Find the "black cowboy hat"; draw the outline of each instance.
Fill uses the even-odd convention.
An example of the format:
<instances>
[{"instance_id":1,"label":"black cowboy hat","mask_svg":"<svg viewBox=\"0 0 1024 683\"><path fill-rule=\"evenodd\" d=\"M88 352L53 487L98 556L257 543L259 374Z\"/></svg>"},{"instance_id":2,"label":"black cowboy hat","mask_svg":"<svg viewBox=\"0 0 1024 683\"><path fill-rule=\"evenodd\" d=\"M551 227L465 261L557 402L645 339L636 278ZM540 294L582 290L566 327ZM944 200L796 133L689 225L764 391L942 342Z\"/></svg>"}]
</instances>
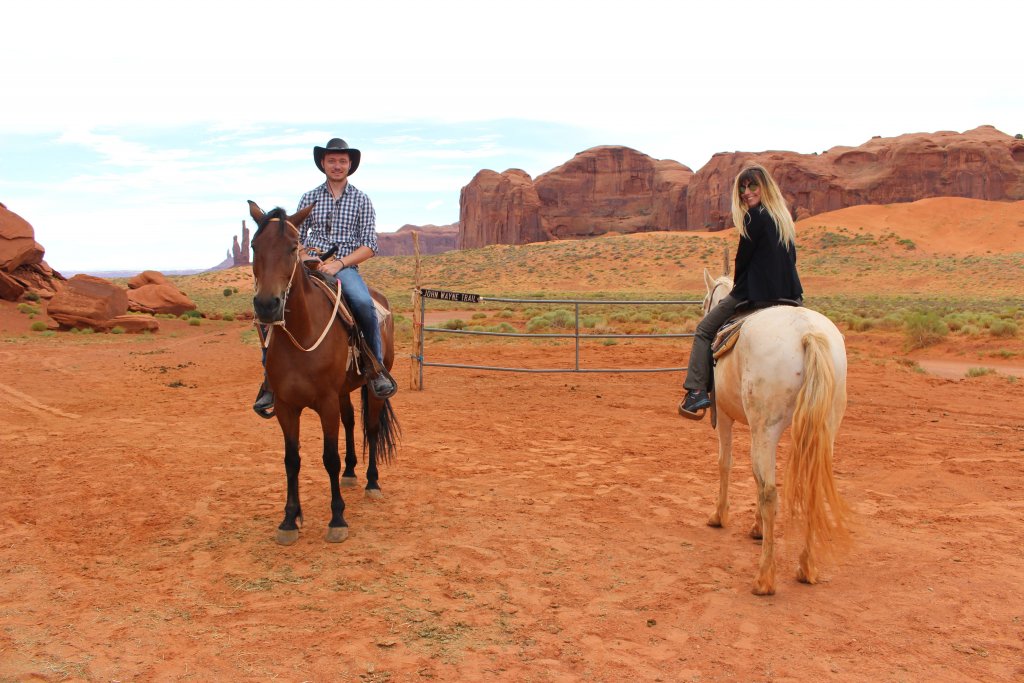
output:
<instances>
[{"instance_id":1,"label":"black cowboy hat","mask_svg":"<svg viewBox=\"0 0 1024 683\"><path fill-rule=\"evenodd\" d=\"M322 161L326 153L340 152L344 152L348 154L351 161L350 169L347 175L352 175L357 169L359 165L361 157L360 149L350 148L344 140L340 138L332 138L324 147L314 146L314 158L316 165L321 172L324 172Z\"/></svg>"}]
</instances>

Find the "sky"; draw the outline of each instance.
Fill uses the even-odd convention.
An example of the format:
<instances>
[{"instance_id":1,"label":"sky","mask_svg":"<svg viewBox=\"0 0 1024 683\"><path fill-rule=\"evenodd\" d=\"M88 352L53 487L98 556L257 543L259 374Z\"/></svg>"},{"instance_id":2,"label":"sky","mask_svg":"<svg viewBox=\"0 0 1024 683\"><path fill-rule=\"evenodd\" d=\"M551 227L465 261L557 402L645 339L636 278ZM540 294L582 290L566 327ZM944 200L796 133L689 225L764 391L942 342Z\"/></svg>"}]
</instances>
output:
<instances>
[{"instance_id":1,"label":"sky","mask_svg":"<svg viewBox=\"0 0 1024 683\"><path fill-rule=\"evenodd\" d=\"M459 221L459 192L481 170L522 169L535 178L594 145L626 145L658 159L673 159L697 171L715 152L781 150L810 153L913 132L965 131L987 123L1011 135L1024 131L1024 93L1018 32L1024 13L1020 0L860 0L854 4L811 1L518 0L511 2L460 1L169 0L53 0L5 4L0 49L0 202L32 224L48 265L62 272L212 268L224 259L248 214L246 200L294 210L300 196L325 180L313 163L313 147L339 136L362 151L362 164L350 181L372 197L379 231Z\"/></svg>"}]
</instances>

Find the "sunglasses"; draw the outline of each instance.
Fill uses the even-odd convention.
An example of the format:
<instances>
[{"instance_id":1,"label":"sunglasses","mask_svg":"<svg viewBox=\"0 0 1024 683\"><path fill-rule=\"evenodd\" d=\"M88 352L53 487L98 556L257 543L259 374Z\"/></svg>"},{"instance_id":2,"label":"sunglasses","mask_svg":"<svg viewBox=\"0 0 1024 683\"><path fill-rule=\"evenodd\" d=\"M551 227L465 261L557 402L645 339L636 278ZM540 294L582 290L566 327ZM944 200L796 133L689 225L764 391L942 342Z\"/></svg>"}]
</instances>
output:
<instances>
[{"instance_id":1,"label":"sunglasses","mask_svg":"<svg viewBox=\"0 0 1024 683\"><path fill-rule=\"evenodd\" d=\"M753 182L748 183L741 183L738 187L741 194L742 194L748 191L754 191L758 189L759 185Z\"/></svg>"}]
</instances>

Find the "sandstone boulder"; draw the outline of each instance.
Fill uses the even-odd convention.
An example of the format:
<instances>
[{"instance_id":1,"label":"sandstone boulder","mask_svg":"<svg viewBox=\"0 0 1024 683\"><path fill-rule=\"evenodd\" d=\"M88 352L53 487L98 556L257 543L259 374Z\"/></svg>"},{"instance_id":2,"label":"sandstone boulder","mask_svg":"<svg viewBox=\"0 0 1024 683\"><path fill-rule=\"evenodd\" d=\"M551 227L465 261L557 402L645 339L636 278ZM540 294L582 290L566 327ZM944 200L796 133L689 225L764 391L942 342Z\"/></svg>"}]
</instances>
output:
<instances>
[{"instance_id":1,"label":"sandstone boulder","mask_svg":"<svg viewBox=\"0 0 1024 683\"><path fill-rule=\"evenodd\" d=\"M135 315L123 315L111 319L107 322L110 330L119 327L129 334L137 334L147 332L154 333L159 330L159 323L156 319L149 316Z\"/></svg>"},{"instance_id":2,"label":"sandstone boulder","mask_svg":"<svg viewBox=\"0 0 1024 683\"><path fill-rule=\"evenodd\" d=\"M129 289L136 289L148 285L156 284L159 285L169 285L173 286L173 284L165 275L158 271L152 270L146 270L136 275L128 280L127 285Z\"/></svg>"},{"instance_id":3,"label":"sandstone boulder","mask_svg":"<svg viewBox=\"0 0 1024 683\"><path fill-rule=\"evenodd\" d=\"M33 227L20 216L0 204L0 269L10 273L22 266L40 263L45 250L35 241Z\"/></svg>"},{"instance_id":4,"label":"sandstone boulder","mask_svg":"<svg viewBox=\"0 0 1024 683\"><path fill-rule=\"evenodd\" d=\"M51 300L47 308L48 315L64 329L88 327L98 331L105 331L114 326L110 324L111 319L127 314L128 298L126 290L104 279L88 275L80 274L69 279L61 289Z\"/></svg>"},{"instance_id":5,"label":"sandstone boulder","mask_svg":"<svg viewBox=\"0 0 1024 683\"><path fill-rule=\"evenodd\" d=\"M13 277L0 269L0 299L10 301L16 301L27 291L27 287Z\"/></svg>"},{"instance_id":6,"label":"sandstone boulder","mask_svg":"<svg viewBox=\"0 0 1024 683\"><path fill-rule=\"evenodd\" d=\"M196 309L196 304L169 282L165 284L147 284L128 290L129 310L154 314L159 313L177 315Z\"/></svg>"}]
</instances>

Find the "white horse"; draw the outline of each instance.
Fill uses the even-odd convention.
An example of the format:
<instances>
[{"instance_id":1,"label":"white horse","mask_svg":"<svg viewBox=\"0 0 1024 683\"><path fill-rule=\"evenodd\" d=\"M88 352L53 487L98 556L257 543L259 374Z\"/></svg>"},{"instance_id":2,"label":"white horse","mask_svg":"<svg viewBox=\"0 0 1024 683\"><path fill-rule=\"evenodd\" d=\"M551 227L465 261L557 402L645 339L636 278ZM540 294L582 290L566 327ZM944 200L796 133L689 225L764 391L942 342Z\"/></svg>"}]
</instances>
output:
<instances>
[{"instance_id":1,"label":"white horse","mask_svg":"<svg viewBox=\"0 0 1024 683\"><path fill-rule=\"evenodd\" d=\"M785 507L805 537L805 546L800 556L797 579L813 585L818 580L817 558L849 540L849 509L838 494L832 470L834 440L845 410L847 361L843 336L827 317L804 307L776 306L755 311L744 321L738 341L730 352L718 360L714 370L714 391L720 447L719 454L720 487L716 511L709 517L708 526L721 527L728 522L728 486L732 460L733 422L750 425L752 467L758 490L757 512L750 536L763 539L762 554L752 593L771 596L775 589L775 517L779 503L775 475L777 445L786 427L792 424L792 447L786 468L783 490ZM714 281L705 269L704 278L708 291L704 301L704 315L733 288L733 281L725 275Z\"/></svg>"}]
</instances>

